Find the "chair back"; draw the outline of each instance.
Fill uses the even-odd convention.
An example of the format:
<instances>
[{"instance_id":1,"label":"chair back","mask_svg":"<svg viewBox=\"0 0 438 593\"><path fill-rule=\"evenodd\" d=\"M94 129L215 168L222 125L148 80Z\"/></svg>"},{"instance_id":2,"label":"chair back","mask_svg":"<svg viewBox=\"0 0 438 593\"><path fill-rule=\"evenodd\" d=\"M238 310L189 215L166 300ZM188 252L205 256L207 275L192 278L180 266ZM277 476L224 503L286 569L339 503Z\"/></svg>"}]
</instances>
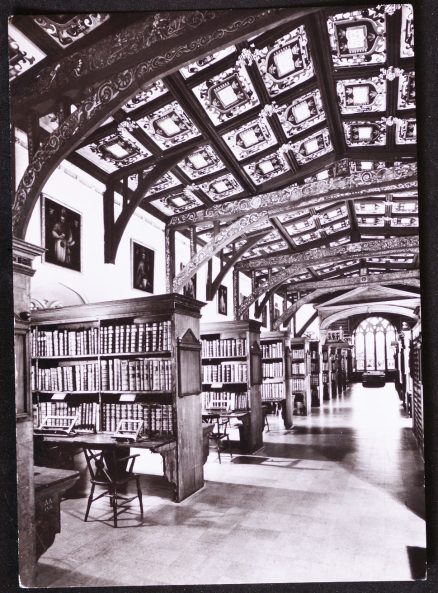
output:
<instances>
[{"instance_id":1,"label":"chair back","mask_svg":"<svg viewBox=\"0 0 438 593\"><path fill-rule=\"evenodd\" d=\"M107 466L104 456L103 451L95 451L91 449L83 448L88 468L90 475L92 481L104 483L111 483L112 479Z\"/></svg>"}]
</instances>

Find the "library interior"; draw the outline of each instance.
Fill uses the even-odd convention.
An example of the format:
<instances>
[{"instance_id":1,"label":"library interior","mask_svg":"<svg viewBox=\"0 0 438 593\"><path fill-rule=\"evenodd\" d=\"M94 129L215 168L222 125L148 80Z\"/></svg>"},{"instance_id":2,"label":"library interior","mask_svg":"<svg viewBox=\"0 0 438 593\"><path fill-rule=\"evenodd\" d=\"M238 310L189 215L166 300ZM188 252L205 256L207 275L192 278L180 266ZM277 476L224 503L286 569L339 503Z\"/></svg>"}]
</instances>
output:
<instances>
[{"instance_id":1,"label":"library interior","mask_svg":"<svg viewBox=\"0 0 438 593\"><path fill-rule=\"evenodd\" d=\"M426 544L424 488L422 358L413 8L409 3L362 7L282 8L64 14L16 14L9 21L15 366L19 553L20 582L26 586L51 587L147 586L348 581L407 581L424 577Z\"/></svg>"}]
</instances>

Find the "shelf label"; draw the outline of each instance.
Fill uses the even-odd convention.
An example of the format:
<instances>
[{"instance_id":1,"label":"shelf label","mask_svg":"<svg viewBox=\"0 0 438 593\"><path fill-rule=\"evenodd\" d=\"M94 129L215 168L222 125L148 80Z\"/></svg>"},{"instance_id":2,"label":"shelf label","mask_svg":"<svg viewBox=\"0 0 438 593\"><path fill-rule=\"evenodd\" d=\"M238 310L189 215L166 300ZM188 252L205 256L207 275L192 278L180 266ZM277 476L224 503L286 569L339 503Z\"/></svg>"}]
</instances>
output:
<instances>
[{"instance_id":1,"label":"shelf label","mask_svg":"<svg viewBox=\"0 0 438 593\"><path fill-rule=\"evenodd\" d=\"M223 387L223 383L217 382L213 382L212 384L211 382L211 387L214 388L221 388Z\"/></svg>"}]
</instances>

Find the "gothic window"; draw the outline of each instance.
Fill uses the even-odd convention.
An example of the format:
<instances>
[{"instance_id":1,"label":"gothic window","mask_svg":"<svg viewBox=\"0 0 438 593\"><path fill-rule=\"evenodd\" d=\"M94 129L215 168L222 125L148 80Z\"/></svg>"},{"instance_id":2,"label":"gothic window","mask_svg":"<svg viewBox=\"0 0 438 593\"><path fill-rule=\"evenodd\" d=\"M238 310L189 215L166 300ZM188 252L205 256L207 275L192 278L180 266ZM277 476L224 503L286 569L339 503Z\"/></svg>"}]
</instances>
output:
<instances>
[{"instance_id":1,"label":"gothic window","mask_svg":"<svg viewBox=\"0 0 438 593\"><path fill-rule=\"evenodd\" d=\"M391 346L391 342L397 340L397 335L396 328L386 319L382 317L368 317L359 324L353 333L353 340L355 351L355 367L356 371L374 370L382 370L386 371L395 369L395 365Z\"/></svg>"}]
</instances>

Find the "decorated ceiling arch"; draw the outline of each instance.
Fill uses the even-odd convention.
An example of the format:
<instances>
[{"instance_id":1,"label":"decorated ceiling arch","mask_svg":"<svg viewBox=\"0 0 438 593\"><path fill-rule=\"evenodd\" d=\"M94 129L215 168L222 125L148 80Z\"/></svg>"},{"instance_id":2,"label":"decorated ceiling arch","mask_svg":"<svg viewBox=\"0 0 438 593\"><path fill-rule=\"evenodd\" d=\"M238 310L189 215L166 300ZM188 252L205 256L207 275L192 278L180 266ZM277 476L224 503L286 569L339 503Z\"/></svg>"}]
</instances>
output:
<instances>
[{"instance_id":1,"label":"decorated ceiling arch","mask_svg":"<svg viewBox=\"0 0 438 593\"><path fill-rule=\"evenodd\" d=\"M176 278L169 264L168 286L177 291L215 254L220 254L225 271L233 266L253 279L252 303L269 288L285 299L286 308L296 300L297 286L364 275L399 274L400 281L418 268L418 249L389 249L390 243L418 236L418 195L416 175L416 128L413 17L411 6L406 4L343 8L198 11L147 13L42 16L20 15L12 18L9 32L12 124L28 134L30 165L20 181L13 205L15 235L24 237L33 206L51 171L65 158L106 185L105 261L114 261L120 237L135 205L164 221L169 229L191 235L200 247ZM313 262L313 251L358 245L381 240L382 251L368 256L359 248L353 257L340 261ZM302 268L272 287L270 283L283 269L277 258L302 255ZM123 194L126 207L117 222L112 214L114 190ZM235 306L240 315L248 301Z\"/></svg>"}]
</instances>

